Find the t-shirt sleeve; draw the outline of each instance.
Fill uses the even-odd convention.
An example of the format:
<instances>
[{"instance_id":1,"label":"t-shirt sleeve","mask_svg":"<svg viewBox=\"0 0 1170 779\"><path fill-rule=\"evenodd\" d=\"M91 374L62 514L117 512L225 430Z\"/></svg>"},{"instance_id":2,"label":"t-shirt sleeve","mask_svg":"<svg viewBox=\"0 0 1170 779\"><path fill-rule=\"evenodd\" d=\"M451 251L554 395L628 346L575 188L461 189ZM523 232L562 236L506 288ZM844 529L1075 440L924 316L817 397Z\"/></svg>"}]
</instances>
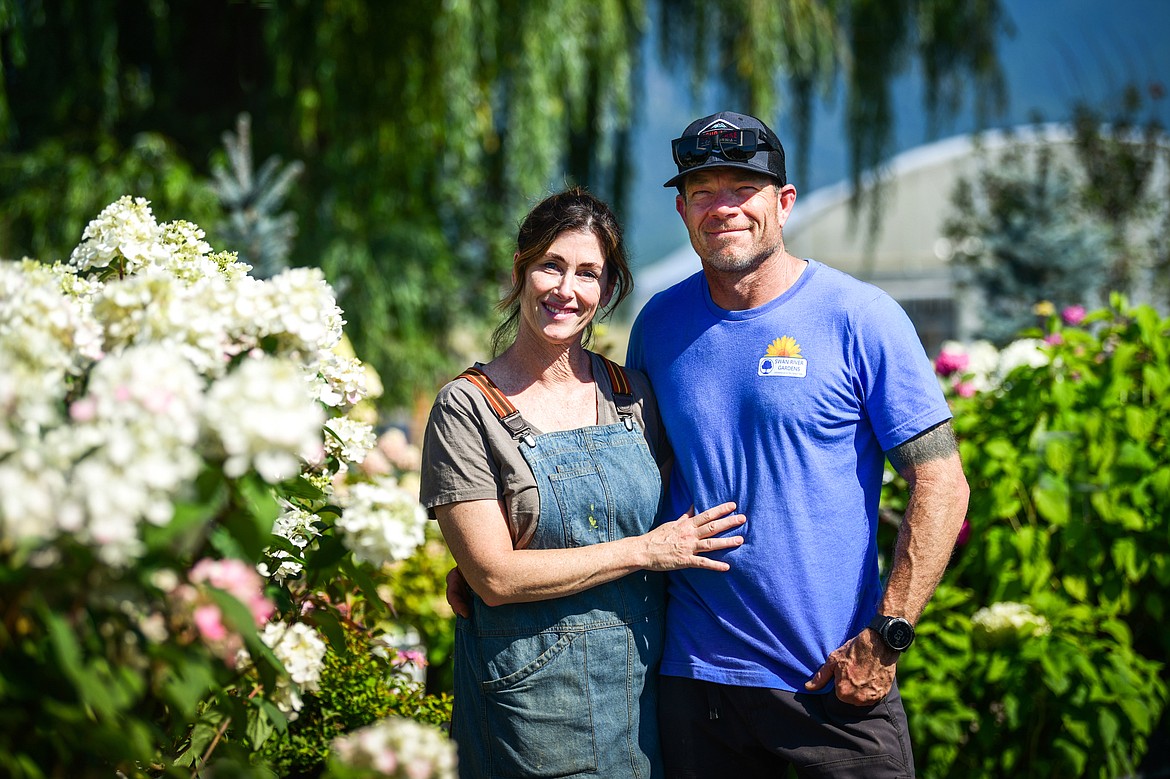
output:
<instances>
[{"instance_id":1,"label":"t-shirt sleeve","mask_svg":"<svg viewBox=\"0 0 1170 779\"><path fill-rule=\"evenodd\" d=\"M646 367L643 346L643 330L644 326L643 311L636 318L632 326L628 342L625 361L626 367L644 373L646 372Z\"/></svg>"},{"instance_id":2,"label":"t-shirt sleeve","mask_svg":"<svg viewBox=\"0 0 1170 779\"><path fill-rule=\"evenodd\" d=\"M889 295L881 294L863 308L854 326L854 358L857 364L858 389L871 424L883 451L888 451L934 426L951 418L951 413L929 360L911 321L902 308Z\"/></svg>"},{"instance_id":3,"label":"t-shirt sleeve","mask_svg":"<svg viewBox=\"0 0 1170 779\"><path fill-rule=\"evenodd\" d=\"M430 413L423 440L420 482L420 501L434 519L434 507L464 501L502 498L499 467L489 445L482 414L466 391L452 383L441 390Z\"/></svg>"},{"instance_id":4,"label":"t-shirt sleeve","mask_svg":"<svg viewBox=\"0 0 1170 779\"><path fill-rule=\"evenodd\" d=\"M640 401L642 425L648 445L660 469L672 461L673 455L661 419L656 399L645 374L627 365L627 373L635 394Z\"/></svg>"}]
</instances>

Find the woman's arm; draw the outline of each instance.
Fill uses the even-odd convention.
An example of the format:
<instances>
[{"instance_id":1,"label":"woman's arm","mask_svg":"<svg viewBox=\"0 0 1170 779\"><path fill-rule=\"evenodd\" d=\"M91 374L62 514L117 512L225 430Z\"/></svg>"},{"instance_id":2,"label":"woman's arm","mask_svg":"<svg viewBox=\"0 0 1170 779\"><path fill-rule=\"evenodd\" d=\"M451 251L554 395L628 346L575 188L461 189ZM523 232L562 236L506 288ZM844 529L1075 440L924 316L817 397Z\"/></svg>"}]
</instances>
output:
<instances>
[{"instance_id":1,"label":"woman's arm","mask_svg":"<svg viewBox=\"0 0 1170 779\"><path fill-rule=\"evenodd\" d=\"M434 509L444 537L460 570L468 583L488 606L541 600L571 595L639 570L666 571L689 567L726 571L730 565L701 555L707 552L737 547L743 543L743 536L716 537L720 533L745 523L745 516L731 513L736 505L728 502L697 515L688 514L639 536L575 548L530 550L513 548L500 501L478 500L438 506Z\"/></svg>"}]
</instances>

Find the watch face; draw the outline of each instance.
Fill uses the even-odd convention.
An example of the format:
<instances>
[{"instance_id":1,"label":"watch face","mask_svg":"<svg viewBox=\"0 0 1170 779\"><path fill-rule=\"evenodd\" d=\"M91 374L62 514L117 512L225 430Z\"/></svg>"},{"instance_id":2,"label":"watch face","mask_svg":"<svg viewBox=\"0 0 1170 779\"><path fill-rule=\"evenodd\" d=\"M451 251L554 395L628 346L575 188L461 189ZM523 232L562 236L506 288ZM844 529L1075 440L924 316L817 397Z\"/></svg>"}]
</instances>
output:
<instances>
[{"instance_id":1,"label":"watch face","mask_svg":"<svg viewBox=\"0 0 1170 779\"><path fill-rule=\"evenodd\" d=\"M914 631L912 626L908 622L899 619L893 620L888 624L885 637L891 648L901 651L909 647L913 640L914 636Z\"/></svg>"}]
</instances>

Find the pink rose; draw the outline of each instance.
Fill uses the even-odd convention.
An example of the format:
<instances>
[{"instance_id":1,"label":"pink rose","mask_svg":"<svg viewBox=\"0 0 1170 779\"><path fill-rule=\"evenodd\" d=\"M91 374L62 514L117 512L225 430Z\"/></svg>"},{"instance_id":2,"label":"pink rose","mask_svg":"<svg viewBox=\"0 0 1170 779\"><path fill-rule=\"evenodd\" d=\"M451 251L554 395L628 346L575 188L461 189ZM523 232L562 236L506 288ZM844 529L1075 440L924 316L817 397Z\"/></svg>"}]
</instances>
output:
<instances>
[{"instance_id":1,"label":"pink rose","mask_svg":"<svg viewBox=\"0 0 1170 779\"><path fill-rule=\"evenodd\" d=\"M956 373L960 373L966 370L969 364L969 356L962 352L951 351L944 349L939 354L935 362L935 371L941 376L946 377Z\"/></svg>"},{"instance_id":2,"label":"pink rose","mask_svg":"<svg viewBox=\"0 0 1170 779\"><path fill-rule=\"evenodd\" d=\"M1083 306L1077 305L1065 307L1061 312L1061 316L1065 324L1071 326L1079 325L1085 318L1086 314L1086 310Z\"/></svg>"}]
</instances>

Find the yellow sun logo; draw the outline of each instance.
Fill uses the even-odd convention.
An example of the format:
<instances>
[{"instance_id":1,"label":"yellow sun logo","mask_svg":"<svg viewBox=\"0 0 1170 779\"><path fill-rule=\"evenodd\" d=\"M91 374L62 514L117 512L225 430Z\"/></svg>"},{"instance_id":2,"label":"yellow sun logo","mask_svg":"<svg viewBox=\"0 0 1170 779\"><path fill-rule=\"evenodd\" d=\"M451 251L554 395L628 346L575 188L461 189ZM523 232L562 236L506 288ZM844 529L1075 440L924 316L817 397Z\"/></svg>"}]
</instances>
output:
<instances>
[{"instance_id":1,"label":"yellow sun logo","mask_svg":"<svg viewBox=\"0 0 1170 779\"><path fill-rule=\"evenodd\" d=\"M795 339L789 336L784 336L773 341L768 345L766 352L766 356L775 357L801 357L801 347L796 343Z\"/></svg>"}]
</instances>

